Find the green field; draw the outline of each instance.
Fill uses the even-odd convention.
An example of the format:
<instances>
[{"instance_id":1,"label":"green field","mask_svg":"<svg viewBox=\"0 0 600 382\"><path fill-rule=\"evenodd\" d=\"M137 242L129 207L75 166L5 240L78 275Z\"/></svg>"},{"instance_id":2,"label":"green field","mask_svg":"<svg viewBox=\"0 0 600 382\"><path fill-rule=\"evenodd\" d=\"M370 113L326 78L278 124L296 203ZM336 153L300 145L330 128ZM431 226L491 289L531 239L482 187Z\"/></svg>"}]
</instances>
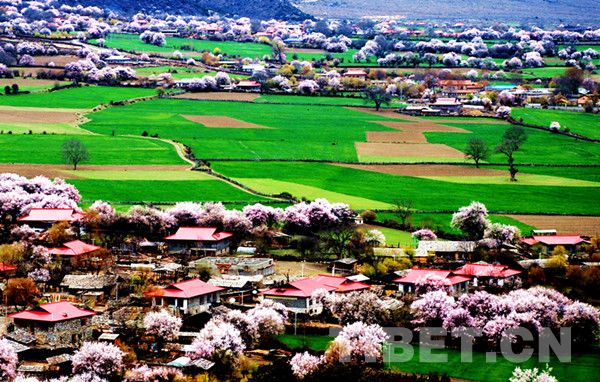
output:
<instances>
[{"instance_id":1,"label":"green field","mask_svg":"<svg viewBox=\"0 0 600 382\"><path fill-rule=\"evenodd\" d=\"M120 101L134 98L154 95L157 92L153 89L115 87L91 86L83 86L83 87L64 89L52 92L36 93L14 96L4 96L0 97L0 105L11 106L19 106L49 108L64 108L89 109L99 105L108 103L111 101Z\"/></svg>"},{"instance_id":2,"label":"green field","mask_svg":"<svg viewBox=\"0 0 600 382\"><path fill-rule=\"evenodd\" d=\"M104 179L69 179L68 182L76 186L82 195L82 199L86 201L101 200L107 200L125 203L147 202L162 203L174 203L180 201L221 201L225 202L240 201L251 203L265 200L265 198L258 197L241 190L219 180L112 180L108 181Z\"/></svg>"},{"instance_id":3,"label":"green field","mask_svg":"<svg viewBox=\"0 0 600 382\"><path fill-rule=\"evenodd\" d=\"M406 372L421 374L427 374L431 372L445 373L451 377L475 381L498 382L506 382L510 377L515 367L545 369L546 363L538 360L535 356L522 363L515 363L508 360L498 354L495 363L486 363L486 353L472 352L472 362L461 362L461 352L453 349L436 349L429 352L434 355L424 354L423 349L415 346L413 355L407 362L386 362L390 359L389 355L385 362L387 367ZM551 357L548 364L553 370L551 374L561 381L594 381L600 370L597 353L574 353L569 363L562 363L555 357ZM447 361L439 361L439 355L447 356ZM397 355L402 355L400 348Z\"/></svg>"},{"instance_id":4,"label":"green field","mask_svg":"<svg viewBox=\"0 0 600 382\"><path fill-rule=\"evenodd\" d=\"M318 335L302 335L284 334L276 337L276 340L287 347L292 350L298 350L307 348L313 351L322 351L326 350L329 344L334 338L326 336Z\"/></svg>"},{"instance_id":5,"label":"green field","mask_svg":"<svg viewBox=\"0 0 600 382\"><path fill-rule=\"evenodd\" d=\"M556 121L560 123L562 129L568 128L571 132L595 139L600 139L600 115L596 114L558 110L523 108L513 108L511 114L514 119L519 120L522 118L524 123L545 127L549 127L552 122Z\"/></svg>"},{"instance_id":6,"label":"green field","mask_svg":"<svg viewBox=\"0 0 600 382\"><path fill-rule=\"evenodd\" d=\"M416 209L424 211L454 211L474 200L482 202L492 211L507 211L538 213L583 213L596 214L600 213L600 206L590 201L597 200L598 187L576 187L534 186L511 184L462 184L437 181L415 177L391 175L340 167L333 165L316 163L252 162L213 162L212 167L217 171L234 178L248 180L254 178L257 185L262 182L268 186L270 180L287 182L288 188L284 191L300 196L304 186L310 186L318 189L391 204L399 198L412 200ZM293 184L299 185L297 190Z\"/></svg>"},{"instance_id":7,"label":"green field","mask_svg":"<svg viewBox=\"0 0 600 382\"><path fill-rule=\"evenodd\" d=\"M40 82L34 79L30 80L25 79L21 78L14 79L10 79L0 79L0 94L4 94L5 86L11 86L15 83L19 83L19 91L23 91L36 92L53 88L56 86L62 86L68 84L68 82L55 81L55 83L49 84L40 85Z\"/></svg>"},{"instance_id":8,"label":"green field","mask_svg":"<svg viewBox=\"0 0 600 382\"><path fill-rule=\"evenodd\" d=\"M339 107L330 106L257 104L249 103L159 99L125 106L107 109L87 116L92 121L82 126L98 134L110 134L114 129L117 135L127 134L141 135L144 130L151 134L157 133L160 137L178 140L191 146L197 158L223 158L246 159L265 158L282 159L318 159L358 161L354 145L354 141L364 141L366 131L393 131L388 128L369 121L382 120L386 118ZM268 127L269 129L209 128L184 118L180 115L198 115L225 116Z\"/></svg>"},{"instance_id":9,"label":"green field","mask_svg":"<svg viewBox=\"0 0 600 382\"><path fill-rule=\"evenodd\" d=\"M162 65L164 66L150 66L138 68L135 69L136 74L140 76L149 76L158 75L164 73L171 73L171 77L178 79L187 78L202 77L207 75L214 76L218 73L215 71L211 71L200 68L190 67L182 67L168 66ZM248 76L244 76L235 74L229 74L229 78L245 78Z\"/></svg>"},{"instance_id":10,"label":"green field","mask_svg":"<svg viewBox=\"0 0 600 382\"><path fill-rule=\"evenodd\" d=\"M232 41L218 41L202 40L174 37L166 37L166 46L156 46L142 42L137 34L111 34L106 37L106 47L129 51L144 52L167 53L171 53L176 50L185 51L194 51L198 52L207 51L213 52L215 48L220 49L222 53L232 56L248 57L253 58L261 58L265 55L271 55L271 49L269 45L254 43L244 43Z\"/></svg>"},{"instance_id":11,"label":"green field","mask_svg":"<svg viewBox=\"0 0 600 382\"><path fill-rule=\"evenodd\" d=\"M85 164L104 165L129 164L134 165L160 165L185 164L177 154L172 145L158 140L128 137L116 137L85 135L74 136L64 135L0 135L0 163L64 164L61 155L61 147L66 139L76 138L82 141L88 149L90 158Z\"/></svg>"},{"instance_id":12,"label":"green field","mask_svg":"<svg viewBox=\"0 0 600 382\"><path fill-rule=\"evenodd\" d=\"M290 104L313 105L324 105L347 106L371 106L361 98L353 97L338 97L316 96L279 95L271 94L266 95L262 95L253 101L257 103L273 103ZM382 107L398 108L404 105L396 100L388 105L383 105Z\"/></svg>"}]
</instances>

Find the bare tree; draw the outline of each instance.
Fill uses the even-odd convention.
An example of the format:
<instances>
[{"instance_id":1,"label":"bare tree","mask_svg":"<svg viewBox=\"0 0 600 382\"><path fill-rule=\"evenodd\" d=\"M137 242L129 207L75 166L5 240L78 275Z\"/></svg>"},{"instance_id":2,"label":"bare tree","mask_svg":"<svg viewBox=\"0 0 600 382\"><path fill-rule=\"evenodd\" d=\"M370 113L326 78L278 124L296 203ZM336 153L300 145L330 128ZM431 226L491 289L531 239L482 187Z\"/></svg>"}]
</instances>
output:
<instances>
[{"instance_id":1,"label":"bare tree","mask_svg":"<svg viewBox=\"0 0 600 382\"><path fill-rule=\"evenodd\" d=\"M85 161L89 159L89 155L88 151L86 147L80 140L76 139L69 139L63 143L62 150L62 155L64 160L68 163L73 164L73 170L77 170L77 165L81 162Z\"/></svg>"}]
</instances>

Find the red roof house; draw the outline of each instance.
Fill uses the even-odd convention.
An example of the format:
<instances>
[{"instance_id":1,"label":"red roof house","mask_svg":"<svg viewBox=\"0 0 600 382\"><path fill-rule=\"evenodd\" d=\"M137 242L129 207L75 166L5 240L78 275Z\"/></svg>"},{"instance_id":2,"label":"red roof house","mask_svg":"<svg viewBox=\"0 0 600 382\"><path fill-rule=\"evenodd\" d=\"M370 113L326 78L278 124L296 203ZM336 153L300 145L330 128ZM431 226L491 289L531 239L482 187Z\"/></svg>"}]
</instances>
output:
<instances>
[{"instance_id":1,"label":"red roof house","mask_svg":"<svg viewBox=\"0 0 600 382\"><path fill-rule=\"evenodd\" d=\"M528 247L531 247L538 244L542 246L547 254L551 254L555 247L562 246L570 252L574 252L578 249L580 245L589 242L578 235L534 235L531 237L521 239L521 242Z\"/></svg>"},{"instance_id":2,"label":"red roof house","mask_svg":"<svg viewBox=\"0 0 600 382\"><path fill-rule=\"evenodd\" d=\"M489 282L493 282L499 285L503 285L504 281L522 273L520 270L512 269L505 265L491 264L482 262L478 263L468 263L453 272L456 274L473 278L474 285L477 285L479 280L484 280Z\"/></svg>"},{"instance_id":3,"label":"red roof house","mask_svg":"<svg viewBox=\"0 0 600 382\"><path fill-rule=\"evenodd\" d=\"M79 256L91 253L103 248L95 245L88 244L79 240L76 240L65 243L60 247L50 248L49 253L54 255L70 257L71 256Z\"/></svg>"},{"instance_id":4,"label":"red roof house","mask_svg":"<svg viewBox=\"0 0 600 382\"><path fill-rule=\"evenodd\" d=\"M219 301L220 293L225 289L220 287L206 283L199 279L189 280L169 285L161 289L145 293L146 297L151 297L153 306L167 306L173 309L181 311L184 314L197 314L206 311L210 308L211 304Z\"/></svg>"},{"instance_id":5,"label":"red roof house","mask_svg":"<svg viewBox=\"0 0 600 382\"><path fill-rule=\"evenodd\" d=\"M70 208L58 208L54 209L50 208L32 208L27 215L19 218L18 222L30 224L46 224L44 225L53 224L59 222L73 222L81 220L85 215Z\"/></svg>"},{"instance_id":6,"label":"red roof house","mask_svg":"<svg viewBox=\"0 0 600 382\"><path fill-rule=\"evenodd\" d=\"M226 251L229 247L230 239L233 235L227 232L217 232L216 227L180 227L176 233L164 238L168 243L170 252L181 252L200 251L207 255L208 253L213 254L220 254Z\"/></svg>"},{"instance_id":7,"label":"red roof house","mask_svg":"<svg viewBox=\"0 0 600 382\"><path fill-rule=\"evenodd\" d=\"M10 273L16 270L18 268L15 266L11 265L1 262L0 263L0 273Z\"/></svg>"},{"instance_id":8,"label":"red roof house","mask_svg":"<svg viewBox=\"0 0 600 382\"><path fill-rule=\"evenodd\" d=\"M451 271L447 270L427 269L423 269L415 267L411 269L403 276L392 281L399 284L399 291L410 293L414 293L417 285L419 281L431 277L438 277L444 280L445 285L449 286L455 293L466 289L471 278L466 276L458 275Z\"/></svg>"},{"instance_id":9,"label":"red roof house","mask_svg":"<svg viewBox=\"0 0 600 382\"><path fill-rule=\"evenodd\" d=\"M8 317L13 320L15 328L14 330L15 334L25 337L34 337L37 345L45 345L53 347L68 347L79 346L75 341L81 341L90 340L92 335L92 330L88 323L88 319L96 314L92 311L79 308L66 301L57 302L40 305L30 310L10 314Z\"/></svg>"},{"instance_id":10,"label":"red roof house","mask_svg":"<svg viewBox=\"0 0 600 382\"><path fill-rule=\"evenodd\" d=\"M280 287L270 289L261 293L265 297L276 301L283 304L293 311L300 313L318 312L323 306L317 306L311 298L313 293L317 290L322 289L332 293L346 293L370 289L369 285L359 282L352 281L345 277L326 275L321 274L313 277L298 279Z\"/></svg>"}]
</instances>

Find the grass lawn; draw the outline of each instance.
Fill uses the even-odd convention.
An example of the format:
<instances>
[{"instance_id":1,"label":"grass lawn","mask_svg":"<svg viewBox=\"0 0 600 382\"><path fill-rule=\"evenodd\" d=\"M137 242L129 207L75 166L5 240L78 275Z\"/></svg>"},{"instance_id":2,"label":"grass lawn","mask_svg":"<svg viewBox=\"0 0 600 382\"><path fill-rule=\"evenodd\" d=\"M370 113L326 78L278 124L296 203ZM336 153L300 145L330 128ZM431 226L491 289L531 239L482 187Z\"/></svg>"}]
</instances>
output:
<instances>
[{"instance_id":1,"label":"grass lawn","mask_svg":"<svg viewBox=\"0 0 600 382\"><path fill-rule=\"evenodd\" d=\"M556 67L552 67L530 68L526 68L522 70L522 74L524 79L550 78L555 78L563 75L568 68L561 66Z\"/></svg>"},{"instance_id":2,"label":"grass lawn","mask_svg":"<svg viewBox=\"0 0 600 382\"><path fill-rule=\"evenodd\" d=\"M8 134L9 131L15 134L29 134L30 132L33 134L59 134L82 135L90 135L90 132L73 125L65 123L22 123L8 123L0 122L0 134Z\"/></svg>"},{"instance_id":3,"label":"grass lawn","mask_svg":"<svg viewBox=\"0 0 600 382\"><path fill-rule=\"evenodd\" d=\"M326 350L329 344L334 338L334 337L325 336L321 335L302 335L284 334L276 337L276 340L286 346L290 349L295 350L299 350L307 348L313 351L322 351Z\"/></svg>"},{"instance_id":4,"label":"grass lawn","mask_svg":"<svg viewBox=\"0 0 600 382\"><path fill-rule=\"evenodd\" d=\"M14 96L4 96L0 97L0 105L11 106L43 107L46 108L66 108L89 109L101 104L105 104L111 101L120 101L133 98L153 95L157 92L153 89L117 87L93 86L83 86L81 87L64 89L52 92L36 93Z\"/></svg>"},{"instance_id":5,"label":"grass lawn","mask_svg":"<svg viewBox=\"0 0 600 382\"><path fill-rule=\"evenodd\" d=\"M212 166L217 171L237 179L272 179L305 185L329 191L387 203L392 203L399 198L412 200L416 209L427 212L453 211L475 200L482 202L492 211L515 211L537 213L577 213L600 214L600 205L589 202L597 199L598 187L572 187L482 184L459 184L405 176L398 176L317 163L249 162L213 162Z\"/></svg>"},{"instance_id":6,"label":"grass lawn","mask_svg":"<svg viewBox=\"0 0 600 382\"><path fill-rule=\"evenodd\" d=\"M381 231L384 235L386 239L386 246L393 246L412 247L413 243L412 236L410 232L403 231L391 228L375 226L368 226L368 229L375 229Z\"/></svg>"},{"instance_id":7,"label":"grass lawn","mask_svg":"<svg viewBox=\"0 0 600 382\"><path fill-rule=\"evenodd\" d=\"M0 163L64 164L61 154L61 148L66 139L75 138L81 140L88 149L90 159L84 164L105 165L121 164L140 165L158 165L185 164L177 154L173 146L161 141L141 138L100 136L92 135L9 135L0 135L0 147L7 148L0 151Z\"/></svg>"},{"instance_id":8,"label":"grass lawn","mask_svg":"<svg viewBox=\"0 0 600 382\"><path fill-rule=\"evenodd\" d=\"M44 80L31 79L19 78L7 78L5 79L0 79L0 94L4 94L5 86L11 86L16 83L19 85L19 90L22 91L36 92L52 88L58 85L65 85L69 83L67 82L55 81L55 82Z\"/></svg>"},{"instance_id":9,"label":"grass lawn","mask_svg":"<svg viewBox=\"0 0 600 382\"><path fill-rule=\"evenodd\" d=\"M386 366L394 369L412 373L425 374L432 372L445 373L451 377L475 381L498 382L506 382L512 374L515 367L545 369L547 363L539 361L535 356L523 363L514 363L498 355L495 363L486 363L486 353L472 352L472 362L461 362L461 351L450 349L436 349L431 351L434 355L433 357L423 352L423 348L415 346L413 355L407 362L386 362ZM548 364L553 370L551 374L561 381L588 381L595 380L600 370L597 353L584 353L580 354L574 353L570 363L562 363L553 356ZM438 361L435 357L439 355L446 355L448 362ZM399 350L399 355L403 354Z\"/></svg>"},{"instance_id":10,"label":"grass lawn","mask_svg":"<svg viewBox=\"0 0 600 382\"><path fill-rule=\"evenodd\" d=\"M523 117L523 122L544 127L549 127L552 121L556 121L560 123L562 129L568 128L573 132L591 138L600 139L600 115L596 114L558 110L521 108L513 108L511 116L518 120Z\"/></svg>"},{"instance_id":11,"label":"grass lawn","mask_svg":"<svg viewBox=\"0 0 600 382\"><path fill-rule=\"evenodd\" d=\"M253 101L257 103L272 103L295 104L322 105L353 106L369 106L362 98L339 97L315 96L278 95L272 94L265 95L262 95ZM402 106L404 104L394 101L387 107L394 108Z\"/></svg>"},{"instance_id":12,"label":"grass lawn","mask_svg":"<svg viewBox=\"0 0 600 382\"><path fill-rule=\"evenodd\" d=\"M233 201L256 202L266 200L248 193L219 180L112 180L108 181L104 179L69 179L68 182L76 186L82 195L82 199L86 201L103 200L123 202L131 204L139 202L172 203L183 201L218 201L229 202Z\"/></svg>"}]
</instances>

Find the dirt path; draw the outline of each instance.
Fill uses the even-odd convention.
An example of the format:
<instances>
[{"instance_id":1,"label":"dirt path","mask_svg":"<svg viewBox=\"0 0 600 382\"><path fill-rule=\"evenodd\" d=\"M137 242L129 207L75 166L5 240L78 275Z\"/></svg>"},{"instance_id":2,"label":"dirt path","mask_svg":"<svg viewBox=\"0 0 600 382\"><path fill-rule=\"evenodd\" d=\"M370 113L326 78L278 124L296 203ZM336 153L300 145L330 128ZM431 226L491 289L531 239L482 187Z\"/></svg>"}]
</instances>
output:
<instances>
[{"instance_id":1,"label":"dirt path","mask_svg":"<svg viewBox=\"0 0 600 382\"><path fill-rule=\"evenodd\" d=\"M600 236L600 216L574 216L552 215L504 215L512 218L539 229L556 229L558 234L576 234L590 236Z\"/></svg>"}]
</instances>

